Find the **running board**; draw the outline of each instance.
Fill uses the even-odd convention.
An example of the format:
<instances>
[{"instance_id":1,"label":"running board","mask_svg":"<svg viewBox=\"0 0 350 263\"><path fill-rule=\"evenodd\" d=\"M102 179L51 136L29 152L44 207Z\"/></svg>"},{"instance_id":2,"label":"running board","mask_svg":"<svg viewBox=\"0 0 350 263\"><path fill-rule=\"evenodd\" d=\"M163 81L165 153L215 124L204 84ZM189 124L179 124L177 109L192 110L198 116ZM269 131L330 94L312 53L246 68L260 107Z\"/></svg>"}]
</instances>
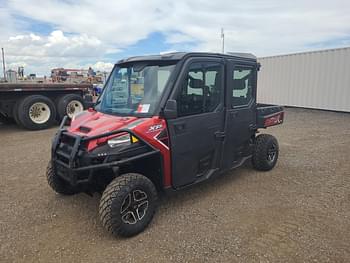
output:
<instances>
[{"instance_id":1,"label":"running board","mask_svg":"<svg viewBox=\"0 0 350 263\"><path fill-rule=\"evenodd\" d=\"M213 169L211 169L207 174L200 177L198 179L191 183L186 185L175 188L175 190L180 190L188 188L193 186L197 184L207 180L211 178L229 171L239 167L245 162L249 159L251 158L251 154L250 156L243 157L238 161L234 162L234 165L230 168L219 173L216 172L221 169L217 168Z\"/></svg>"}]
</instances>

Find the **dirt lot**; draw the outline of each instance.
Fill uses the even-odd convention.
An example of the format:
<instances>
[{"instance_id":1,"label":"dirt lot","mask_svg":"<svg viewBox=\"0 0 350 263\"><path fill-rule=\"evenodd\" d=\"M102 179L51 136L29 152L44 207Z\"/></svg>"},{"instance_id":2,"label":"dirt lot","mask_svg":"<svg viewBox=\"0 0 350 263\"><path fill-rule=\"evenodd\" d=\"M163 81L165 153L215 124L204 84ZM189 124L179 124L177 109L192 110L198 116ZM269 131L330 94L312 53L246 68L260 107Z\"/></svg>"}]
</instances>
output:
<instances>
[{"instance_id":1,"label":"dirt lot","mask_svg":"<svg viewBox=\"0 0 350 263\"><path fill-rule=\"evenodd\" d=\"M350 114L294 109L287 109L285 125L268 130L279 138L281 151L279 162L273 171L264 173L254 171L249 164L211 182L173 196L163 198L159 209L150 227L140 235L129 239L115 239L101 227L98 217L99 196L90 197L84 194L71 197L63 197L56 194L47 186L44 170L50 157L50 141L56 129L33 132L21 130L14 125L0 125L0 262L7 262L212 262L350 262Z\"/></svg>"}]
</instances>

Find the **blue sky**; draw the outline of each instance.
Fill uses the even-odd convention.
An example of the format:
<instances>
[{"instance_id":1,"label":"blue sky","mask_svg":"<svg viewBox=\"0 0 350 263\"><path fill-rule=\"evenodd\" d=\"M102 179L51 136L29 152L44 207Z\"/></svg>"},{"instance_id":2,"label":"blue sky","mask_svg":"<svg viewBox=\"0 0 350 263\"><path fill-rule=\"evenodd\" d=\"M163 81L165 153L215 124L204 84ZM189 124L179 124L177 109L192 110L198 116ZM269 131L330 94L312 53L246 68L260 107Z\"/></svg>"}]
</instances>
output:
<instances>
[{"instance_id":1,"label":"blue sky","mask_svg":"<svg viewBox=\"0 0 350 263\"><path fill-rule=\"evenodd\" d=\"M161 32L154 31L150 33L146 38L138 40L136 43L126 46L120 51L106 55L104 59L109 62L116 62L116 60L127 57L148 54L157 54L161 52L168 51L185 51L191 49L195 46L193 42L185 42L180 44L174 45L168 44L165 35ZM43 22L26 17L17 15L13 15L17 22L27 34L33 33L40 36L43 35L48 35L55 30L59 30L59 28L53 24ZM74 34L65 32L65 35L76 35Z\"/></svg>"},{"instance_id":2,"label":"blue sky","mask_svg":"<svg viewBox=\"0 0 350 263\"><path fill-rule=\"evenodd\" d=\"M16 68L22 64L25 68L25 73L36 73L40 75L48 75L52 67L85 67L92 66L98 70L109 70L115 62L124 57L147 54L155 54L168 51L198 51L221 52L220 29L225 27L225 51L250 52L260 56L264 56L313 50L350 46L350 2L346 0L320 1L295 0L291 2L275 0L259 1L261 0L233 1L218 0L210 2L202 0L186 0L172 1L168 0L130 1L54 0L14 0L10 1L0 0L0 45L5 48L7 68Z\"/></svg>"}]
</instances>

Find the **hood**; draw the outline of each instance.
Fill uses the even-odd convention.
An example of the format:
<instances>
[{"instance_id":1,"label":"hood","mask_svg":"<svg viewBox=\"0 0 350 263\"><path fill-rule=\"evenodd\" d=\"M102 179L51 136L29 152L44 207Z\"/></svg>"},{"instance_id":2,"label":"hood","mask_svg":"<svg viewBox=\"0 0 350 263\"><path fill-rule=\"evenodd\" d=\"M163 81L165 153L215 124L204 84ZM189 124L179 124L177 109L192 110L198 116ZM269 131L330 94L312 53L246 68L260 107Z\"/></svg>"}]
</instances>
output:
<instances>
[{"instance_id":1,"label":"hood","mask_svg":"<svg viewBox=\"0 0 350 263\"><path fill-rule=\"evenodd\" d=\"M123 117L105 114L100 112L92 111L84 111L76 116L72 121L68 131L74 133L78 135L85 136L89 137L112 131L123 128L130 128L130 126L134 126L138 124L142 119L135 117Z\"/></svg>"}]
</instances>

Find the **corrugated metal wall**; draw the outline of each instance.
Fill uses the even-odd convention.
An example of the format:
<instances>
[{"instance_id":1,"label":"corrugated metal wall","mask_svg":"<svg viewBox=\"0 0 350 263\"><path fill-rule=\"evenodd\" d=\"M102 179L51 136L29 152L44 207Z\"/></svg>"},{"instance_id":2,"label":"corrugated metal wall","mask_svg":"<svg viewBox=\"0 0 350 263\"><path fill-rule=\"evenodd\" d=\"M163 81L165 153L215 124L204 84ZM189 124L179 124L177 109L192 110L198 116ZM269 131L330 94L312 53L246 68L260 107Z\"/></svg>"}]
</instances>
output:
<instances>
[{"instance_id":1,"label":"corrugated metal wall","mask_svg":"<svg viewBox=\"0 0 350 263\"><path fill-rule=\"evenodd\" d=\"M304 53L276 56L259 58L258 60L261 64L261 68L258 77L258 102L310 108L333 110L350 112L350 48L345 48L317 51Z\"/></svg>"}]
</instances>

